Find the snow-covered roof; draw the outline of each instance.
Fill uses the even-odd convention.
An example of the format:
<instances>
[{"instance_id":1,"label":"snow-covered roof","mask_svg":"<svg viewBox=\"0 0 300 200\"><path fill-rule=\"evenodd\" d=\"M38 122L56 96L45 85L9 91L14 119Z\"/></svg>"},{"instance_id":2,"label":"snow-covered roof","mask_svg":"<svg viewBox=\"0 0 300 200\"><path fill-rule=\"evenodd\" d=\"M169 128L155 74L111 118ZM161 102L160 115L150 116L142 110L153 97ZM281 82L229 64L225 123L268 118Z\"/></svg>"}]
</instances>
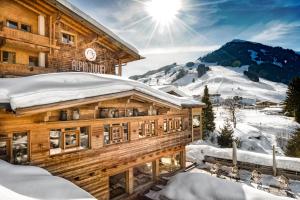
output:
<instances>
[{"instance_id":1,"label":"snow-covered roof","mask_svg":"<svg viewBox=\"0 0 300 200\"><path fill-rule=\"evenodd\" d=\"M72 13L77 15L80 19L82 21L88 22L88 23L92 25L97 29L103 32L111 37L115 40L131 50L132 51L137 54L139 54L138 50L133 46L126 42L106 27L79 9L68 1L64 0L49 0L50 4L51 2L55 5L58 6L62 6L67 9L71 11Z\"/></svg>"},{"instance_id":2,"label":"snow-covered roof","mask_svg":"<svg viewBox=\"0 0 300 200\"><path fill-rule=\"evenodd\" d=\"M161 85L157 86L152 86L153 88L158 89L167 93L172 92L176 93L177 94L182 97L189 97L189 95L188 95L182 91L177 88L176 86L172 85Z\"/></svg>"},{"instance_id":3,"label":"snow-covered roof","mask_svg":"<svg viewBox=\"0 0 300 200\"><path fill-rule=\"evenodd\" d=\"M38 167L28 166L19 166L13 165L2 160L0 160L0 195L1 199L12 200L24 200L49 199L84 200L95 200L95 198L85 191L74 184L64 179L59 177L53 176L47 171L43 169Z\"/></svg>"},{"instance_id":4,"label":"snow-covered roof","mask_svg":"<svg viewBox=\"0 0 300 200\"><path fill-rule=\"evenodd\" d=\"M37 75L28 77L14 78L6 78L0 79L0 103L8 103L14 111L19 108L26 108L35 106L46 105L66 101L82 99L92 97L96 97L133 91L144 94L177 107L189 107L187 106L195 107L204 106L204 104L191 98L177 97L151 87L139 82L113 75L94 74L81 72L64 72L62 73L56 73Z\"/></svg>"}]
</instances>

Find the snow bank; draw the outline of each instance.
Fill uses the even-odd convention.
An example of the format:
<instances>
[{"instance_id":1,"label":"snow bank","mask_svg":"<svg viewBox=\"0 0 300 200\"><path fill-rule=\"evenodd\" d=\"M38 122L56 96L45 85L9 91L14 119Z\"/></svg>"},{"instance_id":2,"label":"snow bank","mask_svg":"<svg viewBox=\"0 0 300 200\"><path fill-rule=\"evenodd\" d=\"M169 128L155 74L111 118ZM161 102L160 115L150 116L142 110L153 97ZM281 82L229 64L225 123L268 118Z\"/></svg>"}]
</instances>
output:
<instances>
[{"instance_id":1,"label":"snow bank","mask_svg":"<svg viewBox=\"0 0 300 200\"><path fill-rule=\"evenodd\" d=\"M23 200L46 199L53 200L53 199L76 200L92 200L96 199L88 193L72 183L62 178L53 176L47 171L38 167L28 166L18 166L10 164L4 161L0 160L0 199L11 200Z\"/></svg>"},{"instance_id":2,"label":"snow bank","mask_svg":"<svg viewBox=\"0 0 300 200\"><path fill-rule=\"evenodd\" d=\"M79 99L123 92L131 91L135 90L178 106L187 105L204 105L197 101L193 100L190 98L184 98L174 97L174 96L158 90L139 82L112 75L105 75L75 72L66 72L64 73L59 73L47 74L18 78L8 78L0 79L0 103L9 103L13 109L49 104L63 101Z\"/></svg>"},{"instance_id":3,"label":"snow bank","mask_svg":"<svg viewBox=\"0 0 300 200\"><path fill-rule=\"evenodd\" d=\"M220 179L206 174L198 173L180 173L173 177L169 182L167 186L161 193L161 194L169 199L174 200L181 200L185 199L190 200L213 200L251 200L277 200L291 199L286 197L279 197L260 190L258 190L247 185L234 182L227 180Z\"/></svg>"},{"instance_id":4,"label":"snow bank","mask_svg":"<svg viewBox=\"0 0 300 200\"><path fill-rule=\"evenodd\" d=\"M218 148L207 145L191 145L187 146L187 159L190 161L197 162L201 162L204 158L204 156L209 156L226 159L232 159L232 148ZM237 160L242 162L246 162L255 164L268 166L272 166L273 162L272 161L272 155L257 153L248 151L238 150L237 153ZM300 160L299 158L295 158L282 156L276 156L277 168L296 171L300 172Z\"/></svg>"}]
</instances>

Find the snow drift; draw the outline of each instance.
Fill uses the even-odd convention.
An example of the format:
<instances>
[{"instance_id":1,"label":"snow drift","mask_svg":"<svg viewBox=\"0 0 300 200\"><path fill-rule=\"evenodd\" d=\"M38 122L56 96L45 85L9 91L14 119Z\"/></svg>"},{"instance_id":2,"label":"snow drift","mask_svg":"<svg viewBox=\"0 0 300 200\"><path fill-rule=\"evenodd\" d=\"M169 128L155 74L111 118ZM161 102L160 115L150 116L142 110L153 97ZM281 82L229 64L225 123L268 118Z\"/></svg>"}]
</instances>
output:
<instances>
[{"instance_id":1,"label":"snow drift","mask_svg":"<svg viewBox=\"0 0 300 200\"><path fill-rule=\"evenodd\" d=\"M263 191L261 191L244 184L237 183L227 180L220 179L206 174L198 173L180 173L173 177L169 182L167 186L161 193L161 195L166 197L171 200L184 200L182 199L191 200L229 200L278 200L291 199L289 198L276 196Z\"/></svg>"},{"instance_id":2,"label":"snow drift","mask_svg":"<svg viewBox=\"0 0 300 200\"><path fill-rule=\"evenodd\" d=\"M0 199L11 200L22 200L47 199L51 200L55 199L76 200L96 200L90 194L78 187L72 183L64 179L59 177L53 176L47 171L38 167L28 166L19 166L13 165L4 161L0 160Z\"/></svg>"}]
</instances>

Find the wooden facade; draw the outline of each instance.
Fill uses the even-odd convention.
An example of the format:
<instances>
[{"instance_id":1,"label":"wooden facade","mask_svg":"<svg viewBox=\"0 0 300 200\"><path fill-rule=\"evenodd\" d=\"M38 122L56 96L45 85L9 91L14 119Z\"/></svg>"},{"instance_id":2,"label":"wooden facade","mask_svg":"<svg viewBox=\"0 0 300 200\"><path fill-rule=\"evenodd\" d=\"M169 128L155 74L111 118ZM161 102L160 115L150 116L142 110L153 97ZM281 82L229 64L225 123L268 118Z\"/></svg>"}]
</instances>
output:
<instances>
[{"instance_id":1,"label":"wooden facade","mask_svg":"<svg viewBox=\"0 0 300 200\"><path fill-rule=\"evenodd\" d=\"M0 76L5 77L27 76L37 74L55 72L82 71L95 73L116 74L121 75L122 70L122 66L131 61L141 59L141 57L135 49L115 39L115 36L105 32L105 28L102 29L95 25L70 9L53 0L39 0L35 1L27 0L0 0L0 72ZM88 49L92 49L97 57L91 61L86 59L85 52Z\"/></svg>"},{"instance_id":2,"label":"wooden facade","mask_svg":"<svg viewBox=\"0 0 300 200\"><path fill-rule=\"evenodd\" d=\"M175 171L185 167L185 146L189 143L202 137L201 113L202 106L177 106L167 101L135 91L129 91L121 93L99 96L13 110L8 103L0 105L0 158L15 164L27 164L41 167L46 169L53 174L69 180L99 199L125 199L137 193L142 189L152 184L161 174ZM1 77L14 77L57 72L80 71L121 75L123 64L142 58L132 48L125 45L112 36L96 28L64 6L54 0L0 0L0 49L1 53L0 72ZM90 49L97 54L96 58L89 58L84 54Z\"/></svg>"}]
</instances>

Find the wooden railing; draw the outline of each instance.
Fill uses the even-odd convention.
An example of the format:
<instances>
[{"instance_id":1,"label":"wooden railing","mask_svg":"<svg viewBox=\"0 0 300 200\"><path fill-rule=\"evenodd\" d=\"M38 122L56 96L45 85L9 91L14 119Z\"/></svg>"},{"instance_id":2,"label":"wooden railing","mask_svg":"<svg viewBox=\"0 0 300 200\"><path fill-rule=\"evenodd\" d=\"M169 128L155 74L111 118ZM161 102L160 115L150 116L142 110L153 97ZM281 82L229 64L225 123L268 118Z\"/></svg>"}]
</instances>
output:
<instances>
[{"instance_id":1,"label":"wooden railing","mask_svg":"<svg viewBox=\"0 0 300 200\"><path fill-rule=\"evenodd\" d=\"M6 75L23 76L27 76L39 74L48 73L52 73L57 72L57 70L52 68L36 67L20 64L11 64L0 62L0 74L2 75Z\"/></svg>"},{"instance_id":2,"label":"wooden railing","mask_svg":"<svg viewBox=\"0 0 300 200\"><path fill-rule=\"evenodd\" d=\"M14 29L7 27L2 23L1 25L0 23L0 37L2 37L8 39L24 42L37 45L46 47L50 47L50 42L49 37L44 36L36 34L29 32L21 31L23 30Z\"/></svg>"}]
</instances>

